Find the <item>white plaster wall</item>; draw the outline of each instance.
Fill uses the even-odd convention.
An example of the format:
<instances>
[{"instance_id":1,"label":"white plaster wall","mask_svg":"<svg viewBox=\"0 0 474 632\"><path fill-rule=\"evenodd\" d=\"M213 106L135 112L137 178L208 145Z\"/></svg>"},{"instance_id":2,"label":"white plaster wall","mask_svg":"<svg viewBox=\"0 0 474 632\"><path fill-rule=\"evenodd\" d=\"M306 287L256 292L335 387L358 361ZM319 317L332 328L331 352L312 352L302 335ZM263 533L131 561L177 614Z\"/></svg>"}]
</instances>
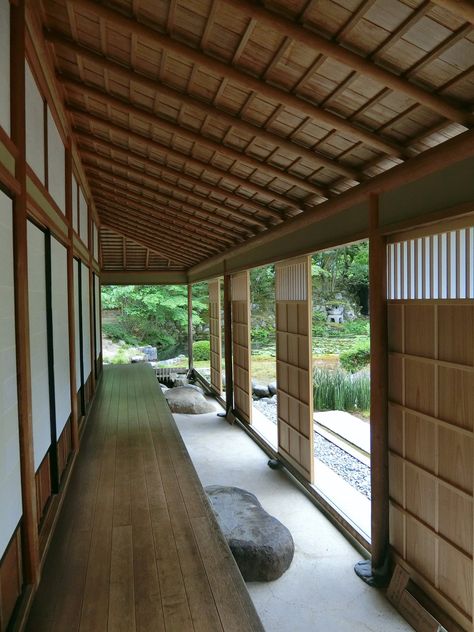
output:
<instances>
[{"instance_id":1,"label":"white plaster wall","mask_svg":"<svg viewBox=\"0 0 474 632\"><path fill-rule=\"evenodd\" d=\"M34 79L28 64L26 64L25 86L26 94L26 155L28 163L43 184L45 181L44 148L44 105L42 97Z\"/></svg>"},{"instance_id":2,"label":"white plaster wall","mask_svg":"<svg viewBox=\"0 0 474 632\"><path fill-rule=\"evenodd\" d=\"M9 136L11 132L10 123L10 4L9 0L0 0L0 74L2 85L0 92L0 124Z\"/></svg>"},{"instance_id":3,"label":"white plaster wall","mask_svg":"<svg viewBox=\"0 0 474 632\"><path fill-rule=\"evenodd\" d=\"M73 264L74 280L74 305L75 327L75 352L76 374L76 393L81 387L80 356L80 316L79 293L79 268L80 264L75 258Z\"/></svg>"},{"instance_id":4,"label":"white plaster wall","mask_svg":"<svg viewBox=\"0 0 474 632\"><path fill-rule=\"evenodd\" d=\"M90 311L89 278L89 269L81 262L82 303L82 313L83 335L83 354L84 376L84 383L86 383L91 371L91 334Z\"/></svg>"},{"instance_id":5,"label":"white plaster wall","mask_svg":"<svg viewBox=\"0 0 474 632\"><path fill-rule=\"evenodd\" d=\"M51 443L48 362L46 306L45 251L45 237L43 232L35 226L32 222L28 221L28 284L29 306L30 358L31 367L32 399L33 441L35 471L39 467Z\"/></svg>"},{"instance_id":6,"label":"white plaster wall","mask_svg":"<svg viewBox=\"0 0 474 632\"><path fill-rule=\"evenodd\" d=\"M65 148L50 109L48 107L47 118L48 146L48 188L49 192L59 207L63 214L65 214Z\"/></svg>"},{"instance_id":7,"label":"white plaster wall","mask_svg":"<svg viewBox=\"0 0 474 632\"><path fill-rule=\"evenodd\" d=\"M79 188L79 207L80 229L80 235L81 239L86 246L88 246L88 214L87 203L81 188Z\"/></svg>"},{"instance_id":8,"label":"white plaster wall","mask_svg":"<svg viewBox=\"0 0 474 632\"><path fill-rule=\"evenodd\" d=\"M93 255L95 260L99 262L99 246L98 233L98 229L95 223L93 223Z\"/></svg>"},{"instance_id":9,"label":"white plaster wall","mask_svg":"<svg viewBox=\"0 0 474 632\"><path fill-rule=\"evenodd\" d=\"M20 468L16 367L15 328L13 258L12 202L4 193L0 191L0 505L1 509L0 528L0 558L1 558L22 515L21 481Z\"/></svg>"},{"instance_id":10,"label":"white plaster wall","mask_svg":"<svg viewBox=\"0 0 474 632\"><path fill-rule=\"evenodd\" d=\"M59 437L71 413L70 382L69 353L68 295L67 272L67 252L65 247L52 237L51 244L52 307L53 333L54 365L55 389L56 423L57 439Z\"/></svg>"},{"instance_id":11,"label":"white plaster wall","mask_svg":"<svg viewBox=\"0 0 474 632\"><path fill-rule=\"evenodd\" d=\"M96 324L95 333L95 346L96 358L98 358L101 352L101 334L100 323L101 325L100 316L100 280L98 276L94 274L94 280L95 302L95 320Z\"/></svg>"}]
</instances>

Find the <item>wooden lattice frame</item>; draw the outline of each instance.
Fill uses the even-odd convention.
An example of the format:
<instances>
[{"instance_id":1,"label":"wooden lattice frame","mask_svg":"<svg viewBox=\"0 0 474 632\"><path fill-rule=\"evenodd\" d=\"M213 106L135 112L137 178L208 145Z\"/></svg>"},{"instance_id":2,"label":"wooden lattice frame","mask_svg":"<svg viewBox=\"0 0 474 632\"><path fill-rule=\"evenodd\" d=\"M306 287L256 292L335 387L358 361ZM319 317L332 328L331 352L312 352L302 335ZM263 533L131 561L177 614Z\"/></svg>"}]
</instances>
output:
<instances>
[{"instance_id":1,"label":"wooden lattice frame","mask_svg":"<svg viewBox=\"0 0 474 632\"><path fill-rule=\"evenodd\" d=\"M276 321L277 343L276 358L277 362L278 414L278 450L310 483L314 479L313 387L312 377L311 260L309 256L278 263L276 267Z\"/></svg>"},{"instance_id":2,"label":"wooden lattice frame","mask_svg":"<svg viewBox=\"0 0 474 632\"><path fill-rule=\"evenodd\" d=\"M222 389L222 351L221 328L221 315L220 292L220 279L216 279L208 283L209 295L209 316L210 338L210 369L211 373L210 377L211 385L217 394L221 395Z\"/></svg>"},{"instance_id":3,"label":"wooden lattice frame","mask_svg":"<svg viewBox=\"0 0 474 632\"><path fill-rule=\"evenodd\" d=\"M233 365L234 405L236 411L243 420L250 424L252 423L252 398L251 375L250 310L250 291L249 272L246 271L232 276L232 333Z\"/></svg>"}]
</instances>

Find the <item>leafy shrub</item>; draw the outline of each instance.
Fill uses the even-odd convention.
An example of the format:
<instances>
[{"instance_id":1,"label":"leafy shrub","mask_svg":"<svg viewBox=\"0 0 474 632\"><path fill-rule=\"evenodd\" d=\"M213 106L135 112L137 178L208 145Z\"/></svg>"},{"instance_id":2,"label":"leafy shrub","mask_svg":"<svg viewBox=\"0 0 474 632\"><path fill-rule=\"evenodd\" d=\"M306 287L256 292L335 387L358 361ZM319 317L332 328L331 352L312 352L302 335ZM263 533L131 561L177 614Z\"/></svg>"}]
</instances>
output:
<instances>
[{"instance_id":1,"label":"leafy shrub","mask_svg":"<svg viewBox=\"0 0 474 632\"><path fill-rule=\"evenodd\" d=\"M136 337L132 335L119 323L104 323L102 328L103 330L103 334L110 339L115 342L122 340L128 344L137 346L141 343Z\"/></svg>"},{"instance_id":2,"label":"leafy shrub","mask_svg":"<svg viewBox=\"0 0 474 632\"><path fill-rule=\"evenodd\" d=\"M369 320L367 319L360 318L352 321L345 321L343 325L345 333L351 335L364 335L368 336L370 332L369 331Z\"/></svg>"},{"instance_id":3,"label":"leafy shrub","mask_svg":"<svg viewBox=\"0 0 474 632\"><path fill-rule=\"evenodd\" d=\"M313 376L313 388L314 408L321 411L326 410L363 411L368 411L370 408L370 377L368 372L365 372L353 375L341 370L330 370L322 368L315 368Z\"/></svg>"},{"instance_id":4,"label":"leafy shrub","mask_svg":"<svg viewBox=\"0 0 474 632\"><path fill-rule=\"evenodd\" d=\"M366 367L370 362L370 344L369 339L358 343L340 355L340 363L343 368L351 373L354 373Z\"/></svg>"},{"instance_id":5,"label":"leafy shrub","mask_svg":"<svg viewBox=\"0 0 474 632\"><path fill-rule=\"evenodd\" d=\"M210 344L209 340L200 340L202 341L197 341L193 343L193 359L197 361L210 361Z\"/></svg>"}]
</instances>

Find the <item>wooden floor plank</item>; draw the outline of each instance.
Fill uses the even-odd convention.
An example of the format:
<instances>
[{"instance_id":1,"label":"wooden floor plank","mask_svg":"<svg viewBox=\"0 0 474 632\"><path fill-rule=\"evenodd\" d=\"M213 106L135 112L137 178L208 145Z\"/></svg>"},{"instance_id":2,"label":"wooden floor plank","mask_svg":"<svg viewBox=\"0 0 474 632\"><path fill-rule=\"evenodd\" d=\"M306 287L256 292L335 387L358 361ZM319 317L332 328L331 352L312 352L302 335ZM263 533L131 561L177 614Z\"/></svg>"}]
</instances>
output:
<instances>
[{"instance_id":1,"label":"wooden floor plank","mask_svg":"<svg viewBox=\"0 0 474 632\"><path fill-rule=\"evenodd\" d=\"M149 365L106 366L86 427L57 526L45 564L43 576L29 617L28 632L182 632L262 631L261 626L242 579L218 526L175 423Z\"/></svg>"}]
</instances>

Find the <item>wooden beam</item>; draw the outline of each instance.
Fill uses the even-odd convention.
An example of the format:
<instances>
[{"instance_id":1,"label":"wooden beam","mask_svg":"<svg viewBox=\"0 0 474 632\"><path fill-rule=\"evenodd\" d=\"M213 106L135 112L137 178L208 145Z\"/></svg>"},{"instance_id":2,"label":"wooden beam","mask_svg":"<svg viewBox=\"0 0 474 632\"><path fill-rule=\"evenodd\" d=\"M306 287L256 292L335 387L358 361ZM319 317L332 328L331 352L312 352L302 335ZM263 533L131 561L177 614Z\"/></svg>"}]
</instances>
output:
<instances>
[{"instance_id":1,"label":"wooden beam","mask_svg":"<svg viewBox=\"0 0 474 632\"><path fill-rule=\"evenodd\" d=\"M142 271L138 270L128 271L103 270L101 276L104 285L152 285L166 285L187 284L187 277L183 268L173 270L154 270Z\"/></svg>"},{"instance_id":2,"label":"wooden beam","mask_svg":"<svg viewBox=\"0 0 474 632\"><path fill-rule=\"evenodd\" d=\"M18 0L10 4L11 26L11 136L18 152L15 164L15 175L20 187L13 200L14 281L15 291L15 316L19 441L23 516L22 514L22 553L25 583L36 587L39 579L40 565L33 441L31 386L28 289L27 232L27 187L26 162L25 82L26 36L25 11L25 0Z\"/></svg>"},{"instance_id":3,"label":"wooden beam","mask_svg":"<svg viewBox=\"0 0 474 632\"><path fill-rule=\"evenodd\" d=\"M185 246L192 250L196 249L201 252L218 252L227 246L217 245L215 241L213 243L201 241L200 237L187 234L187 235L178 229L179 238L177 240L172 236L176 234L175 226L168 221L152 215L138 204L125 200L119 196L115 196L103 194L98 194L96 198L96 204L110 208L127 214L127 216L133 219L139 218L143 219L143 227L155 228L161 231L161 236L170 240L170 244L175 244L178 246Z\"/></svg>"},{"instance_id":4,"label":"wooden beam","mask_svg":"<svg viewBox=\"0 0 474 632\"><path fill-rule=\"evenodd\" d=\"M188 300L187 303L188 325L188 368L190 371L193 370L193 328L192 317L193 313L192 290L192 284L188 282L187 291L187 296Z\"/></svg>"},{"instance_id":5,"label":"wooden beam","mask_svg":"<svg viewBox=\"0 0 474 632\"><path fill-rule=\"evenodd\" d=\"M421 5L406 18L386 39L382 41L380 45L369 55L369 59L373 60L394 44L398 40L431 9L431 0L424 0Z\"/></svg>"},{"instance_id":6,"label":"wooden beam","mask_svg":"<svg viewBox=\"0 0 474 632\"><path fill-rule=\"evenodd\" d=\"M327 189L323 186L314 184L262 161L256 159L193 131L187 129L175 123L162 119L156 114L112 96L105 92L89 86L76 80L59 75L58 78L65 87L78 90L81 95L92 97L109 106L146 121L151 125L172 135L176 134L192 143L196 143L211 152L220 154L232 160L246 164L254 170L258 170L273 178L285 181L293 187L302 189L313 195L327 197ZM296 201L265 188L261 193L286 206L293 207L297 205ZM73 106L66 102L66 108L70 111L87 117L88 111ZM345 177L357 177L357 173L352 170L343 168ZM296 145L288 150L299 156L301 147ZM330 164L326 166L336 172L342 171L328 160ZM241 186L246 186L247 180L238 178ZM256 184L248 183L248 187L255 188ZM257 131L251 125L253 137ZM215 169L219 169L215 165L211 165ZM104 124L108 119L103 119ZM229 176L236 179L235 175ZM208 163L202 163L205 167ZM312 160L311 162L321 162Z\"/></svg>"},{"instance_id":7,"label":"wooden beam","mask_svg":"<svg viewBox=\"0 0 474 632\"><path fill-rule=\"evenodd\" d=\"M222 250L216 247L212 248L196 242L189 238L185 238L181 235L178 237L162 232L163 228L163 224L159 223L144 212L139 212L135 209L130 213L129 206L125 207L116 202L100 198L97 201L97 208L100 209L102 216L106 213L133 224L142 231L146 231L147 237L153 240L158 240L167 247L182 249L197 256L208 255L213 254Z\"/></svg>"},{"instance_id":8,"label":"wooden beam","mask_svg":"<svg viewBox=\"0 0 474 632\"><path fill-rule=\"evenodd\" d=\"M220 76L236 82L245 87L246 90L252 90L276 102L295 109L313 118L350 135L357 140L361 140L368 145L390 155L403 156L403 148L395 142L378 137L377 135L354 124L348 123L345 119L320 108L280 89L270 85L217 59L208 56L138 21L128 18L113 10L89 0L69 0L78 7L86 9L98 17L106 20L125 33L132 33L147 39L151 39L165 50L210 70ZM238 2L237 7L244 10L247 16L252 17L253 11L258 11L257 7L249 2L242 3ZM271 17L272 28L276 28L272 21L279 16L263 11L263 15ZM305 29L301 29L303 34L314 35ZM296 39L300 36L299 30Z\"/></svg>"},{"instance_id":9,"label":"wooden beam","mask_svg":"<svg viewBox=\"0 0 474 632\"><path fill-rule=\"evenodd\" d=\"M209 194L217 194L235 202L235 196L230 193L226 195L224 192L216 192L214 188L210 185L203 183L198 179L191 176L178 173L164 167L157 162L142 156L134 153L133 158L135 162L141 162L144 169L152 169L158 171L159 175L154 174L153 177L159 179L180 190L192 193L202 198L219 207L223 211L250 224L256 225L262 228L267 228L268 224L264 221L252 215L231 207L224 206L223 203L215 201L207 195L194 190L196 186L209 189ZM83 145L79 145L81 155L90 159L110 160L116 164L120 164L127 169L131 168L128 161L129 156L126 150L122 149L110 142L99 140L94 138L94 145L111 150L114 154L111 158L95 152L89 149L85 149ZM162 178L163 174L177 180L176 182L170 182ZM244 202L238 199L240 205L246 206ZM191 190L182 185L188 184Z\"/></svg>"},{"instance_id":10,"label":"wooden beam","mask_svg":"<svg viewBox=\"0 0 474 632\"><path fill-rule=\"evenodd\" d=\"M370 426L371 448L371 547L373 576L380 574L386 562L389 542L389 499L388 476L388 350L386 284L386 242L379 230L379 200L377 194L369 194L369 267L370 305L371 381Z\"/></svg>"},{"instance_id":11,"label":"wooden beam","mask_svg":"<svg viewBox=\"0 0 474 632\"><path fill-rule=\"evenodd\" d=\"M141 172L132 173L133 176L140 178L140 183L128 176L119 175L113 171L114 165L109 169L104 168L85 161L84 165L87 174L93 174L100 179L105 174L122 183L138 186L156 195L162 196L160 200L167 205L173 203L178 204L185 214L195 216L195 213L208 219L213 221L206 222L212 225L213 230L224 230L225 225L248 236L256 234L250 228L230 218L219 215L220 210L210 211L200 207L199 204L206 203L213 204L187 194L185 195L191 202L182 200L176 197L176 191L169 185L170 193L160 193L160 187L165 188L165 186L158 182L151 176ZM146 186L142 182L147 182Z\"/></svg>"},{"instance_id":12,"label":"wooden beam","mask_svg":"<svg viewBox=\"0 0 474 632\"><path fill-rule=\"evenodd\" d=\"M244 235L250 235L254 234L233 221L229 222L219 216L216 216L202 208L193 206L174 198L167 198L160 194L155 188L138 183L133 180L127 180L105 171L101 172L92 168L87 168L86 173L90 181L99 185L106 183L123 191L128 192L136 196L147 198L143 193L146 192L153 195L153 200L162 205L170 212L178 212L184 214L188 219L187 221L193 220L201 226L206 227L215 232L225 235L229 234L228 228L238 231L235 238L241 241ZM132 187L139 187L141 192L136 192ZM213 218L220 222L222 219L222 225L213 221Z\"/></svg>"},{"instance_id":13,"label":"wooden beam","mask_svg":"<svg viewBox=\"0 0 474 632\"><path fill-rule=\"evenodd\" d=\"M458 17L469 23L474 24L474 6L471 0L432 0L433 3L437 5L446 9Z\"/></svg>"},{"instance_id":14,"label":"wooden beam","mask_svg":"<svg viewBox=\"0 0 474 632\"><path fill-rule=\"evenodd\" d=\"M180 264L188 267L193 260L185 256L179 255L164 246L161 241L156 240L156 244L153 241L136 234L133 223L121 221L115 215L111 214L104 209L102 209L101 217L102 225L110 228L127 237L146 248L148 248L159 256L167 259L170 258Z\"/></svg>"},{"instance_id":15,"label":"wooden beam","mask_svg":"<svg viewBox=\"0 0 474 632\"><path fill-rule=\"evenodd\" d=\"M233 126L241 132L250 136L254 135L266 142L298 155L309 162L318 164L349 178L357 180L359 175L357 170L339 163L334 160L279 135L268 131L251 122L242 120L243 111L234 116L198 99L162 83L157 82L128 68L65 37L55 32L46 31L45 36L50 42L57 44L81 58L101 66L105 71L110 72L136 84L154 91L158 97L163 96L178 101L185 107L197 108L206 116L216 118L229 127ZM63 75L59 75L60 81Z\"/></svg>"},{"instance_id":16,"label":"wooden beam","mask_svg":"<svg viewBox=\"0 0 474 632\"><path fill-rule=\"evenodd\" d=\"M104 197L110 196L114 199L122 201L126 200L136 204L138 207L144 207L153 211L153 216L172 223L176 227L184 229L190 233L206 242L211 243L219 242L228 245L235 244L236 240L230 237L226 237L218 233L212 234L207 230L200 227L198 218L194 218L196 224L191 223L188 219L183 219L177 215L178 211L173 212L168 208L153 202L150 198L134 194L124 188L119 191L111 185L109 186L94 179L89 179L89 184L91 188L92 194L102 195Z\"/></svg>"},{"instance_id":17,"label":"wooden beam","mask_svg":"<svg viewBox=\"0 0 474 632\"><path fill-rule=\"evenodd\" d=\"M436 95L423 89L417 85L410 82L369 61L363 57L325 38L286 18L259 6L248 0L223 0L228 4L248 16L256 19L263 25L279 32L343 64L391 89L406 95L435 112L451 120L467 125L472 125L473 117L469 112L453 105ZM458 5L458 0L436 0L445 3Z\"/></svg>"},{"instance_id":18,"label":"wooden beam","mask_svg":"<svg viewBox=\"0 0 474 632\"><path fill-rule=\"evenodd\" d=\"M246 217L244 213L231 213L232 209L222 206L205 196L199 196L192 191L187 190L183 187L176 186L176 183L171 183L163 180L159 180L160 183L168 186L187 196L195 203L207 202L221 212L227 213L235 217L239 217L244 221L266 228L267 226L263 221L254 218L252 222ZM136 175L147 176L157 182L156 176L144 171L142 171L117 160L96 154L90 151L82 151L82 156L90 160L82 161L97 168L99 165L89 161L94 160L101 163L100 168L104 164L111 167L120 167L125 170Z\"/></svg>"},{"instance_id":19,"label":"wooden beam","mask_svg":"<svg viewBox=\"0 0 474 632\"><path fill-rule=\"evenodd\" d=\"M177 151L154 139L132 131L129 127L125 128L110 121L75 108L70 108L71 113L76 114L87 122L92 131L88 133L90 137L95 137L94 127L98 125L108 132L112 131L123 135L128 139L134 139L161 153L165 159L172 158L183 163L184 169L188 166L194 167L204 173L211 174L219 180L214 186L229 194L229 189L221 185L228 183L239 189L241 187L253 193L275 201L291 209L297 208L297 202L288 199L251 182L242 178L234 176L224 169L217 168L211 163L206 163ZM242 196L241 200L259 207L260 203L251 198ZM164 164L170 168L181 174L185 173L173 165ZM73 129L79 133L85 133L83 128L76 124ZM203 186L207 185L207 180L202 179ZM262 209L266 209L266 205L262 205ZM329 194L323 196L328 197Z\"/></svg>"}]
</instances>

